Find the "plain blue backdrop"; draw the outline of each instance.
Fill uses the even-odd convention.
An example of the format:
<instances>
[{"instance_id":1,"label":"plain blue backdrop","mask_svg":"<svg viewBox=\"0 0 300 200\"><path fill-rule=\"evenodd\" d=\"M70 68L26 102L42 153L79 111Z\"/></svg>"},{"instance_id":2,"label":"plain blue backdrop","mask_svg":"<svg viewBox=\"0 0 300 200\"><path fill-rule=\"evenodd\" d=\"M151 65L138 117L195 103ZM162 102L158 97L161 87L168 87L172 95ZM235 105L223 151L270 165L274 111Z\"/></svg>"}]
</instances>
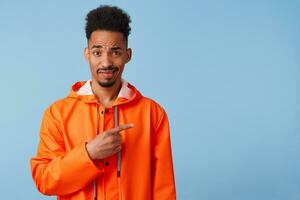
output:
<instances>
[{"instance_id":1,"label":"plain blue backdrop","mask_svg":"<svg viewBox=\"0 0 300 200\"><path fill-rule=\"evenodd\" d=\"M300 194L300 38L300 1L261 0L245 1L234 0L204 1L200 0L172 1L153 0L149 1L70 1L46 1L30 0L24 1L0 0L0 42L1 90L0 107L1 111L0 170L0 198L17 200L22 199L56 199L41 195L36 189L31 178L29 162L30 158L35 155L38 141L41 118L46 107L54 101L67 95L70 87L75 81L90 79L89 68L83 57L83 49L86 44L84 29L84 19L87 12L101 4L110 4L119 6L127 11L132 17L132 33L129 39L129 45L133 50L133 59L125 68L124 78L136 86L143 94L156 100L166 109L170 121L178 200L300 200Z\"/></svg>"}]
</instances>

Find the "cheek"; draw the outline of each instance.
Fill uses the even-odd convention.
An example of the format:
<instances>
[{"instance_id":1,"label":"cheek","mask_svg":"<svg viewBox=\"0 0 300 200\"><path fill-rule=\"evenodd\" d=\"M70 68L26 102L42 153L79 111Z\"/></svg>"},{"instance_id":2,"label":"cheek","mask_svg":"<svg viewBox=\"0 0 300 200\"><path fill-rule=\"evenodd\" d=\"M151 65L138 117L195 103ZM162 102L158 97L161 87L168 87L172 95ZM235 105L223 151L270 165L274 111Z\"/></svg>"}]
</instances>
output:
<instances>
[{"instance_id":1,"label":"cheek","mask_svg":"<svg viewBox=\"0 0 300 200\"><path fill-rule=\"evenodd\" d=\"M124 70L124 64L123 66L119 66L119 76L121 76Z\"/></svg>"},{"instance_id":2,"label":"cheek","mask_svg":"<svg viewBox=\"0 0 300 200\"><path fill-rule=\"evenodd\" d=\"M95 66L97 63L98 62L96 58L92 57L89 59L89 61L90 65Z\"/></svg>"},{"instance_id":3,"label":"cheek","mask_svg":"<svg viewBox=\"0 0 300 200\"><path fill-rule=\"evenodd\" d=\"M90 70L92 74L96 74L97 72L96 73L97 69L97 64L92 62L89 62L89 64Z\"/></svg>"},{"instance_id":4,"label":"cheek","mask_svg":"<svg viewBox=\"0 0 300 200\"><path fill-rule=\"evenodd\" d=\"M100 61L95 58L91 58L89 61L89 62L91 69L96 69L99 63L99 62Z\"/></svg>"},{"instance_id":5,"label":"cheek","mask_svg":"<svg viewBox=\"0 0 300 200\"><path fill-rule=\"evenodd\" d=\"M124 70L123 69L126 63L126 61L123 57L122 59L119 59L114 62L114 64L120 68L120 70Z\"/></svg>"}]
</instances>

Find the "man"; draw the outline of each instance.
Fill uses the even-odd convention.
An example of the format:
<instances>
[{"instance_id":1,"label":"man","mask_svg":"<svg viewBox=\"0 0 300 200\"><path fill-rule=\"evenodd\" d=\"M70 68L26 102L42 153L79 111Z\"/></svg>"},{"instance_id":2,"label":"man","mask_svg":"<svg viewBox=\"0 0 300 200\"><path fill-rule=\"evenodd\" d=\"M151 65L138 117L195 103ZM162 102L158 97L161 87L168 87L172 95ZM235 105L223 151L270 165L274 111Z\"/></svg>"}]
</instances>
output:
<instances>
[{"instance_id":1,"label":"man","mask_svg":"<svg viewBox=\"0 0 300 200\"><path fill-rule=\"evenodd\" d=\"M54 103L45 111L40 132L40 142L38 148L37 156L31 159L32 176L39 191L47 195L57 195L58 199L86 200L99 199L113 200L117 199L128 200L148 200L152 199L159 200L176 199L168 120L165 111L157 103L150 99L142 96L136 88L121 78L125 64L130 61L132 52L128 45L128 37L131 29L129 25L131 21L129 16L122 10L116 7L106 6L101 6L89 12L86 18L86 34L88 45L84 50L84 55L89 64L91 73L91 80L84 82L78 82L73 85L69 96Z\"/></svg>"}]
</instances>

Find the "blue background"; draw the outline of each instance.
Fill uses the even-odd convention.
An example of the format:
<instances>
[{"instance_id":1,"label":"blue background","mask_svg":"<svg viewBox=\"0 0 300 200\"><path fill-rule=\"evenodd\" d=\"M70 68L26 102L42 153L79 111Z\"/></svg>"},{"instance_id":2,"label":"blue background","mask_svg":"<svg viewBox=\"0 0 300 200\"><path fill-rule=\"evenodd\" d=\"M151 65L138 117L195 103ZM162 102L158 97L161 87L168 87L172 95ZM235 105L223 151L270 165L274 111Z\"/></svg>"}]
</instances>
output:
<instances>
[{"instance_id":1,"label":"blue background","mask_svg":"<svg viewBox=\"0 0 300 200\"><path fill-rule=\"evenodd\" d=\"M0 50L1 82L0 117L1 129L0 150L1 154L0 187L1 199L55 199L38 194L31 178L29 160L36 152L42 114L46 107L54 101L67 95L70 87L76 81L89 79L89 68L83 57L83 49L86 44L84 29L84 19L87 12L102 3L117 5L126 10L132 17L132 33L129 40L129 45L133 50L133 59L126 67L124 77L138 88L145 95L159 102L167 111L171 125L173 152L178 198L184 200L300 200L300 56L300 1L259 0L247 1L229 0L195 1L162 1L158 0L144 1L37 1L32 0L22 1L0 0Z\"/></svg>"}]
</instances>

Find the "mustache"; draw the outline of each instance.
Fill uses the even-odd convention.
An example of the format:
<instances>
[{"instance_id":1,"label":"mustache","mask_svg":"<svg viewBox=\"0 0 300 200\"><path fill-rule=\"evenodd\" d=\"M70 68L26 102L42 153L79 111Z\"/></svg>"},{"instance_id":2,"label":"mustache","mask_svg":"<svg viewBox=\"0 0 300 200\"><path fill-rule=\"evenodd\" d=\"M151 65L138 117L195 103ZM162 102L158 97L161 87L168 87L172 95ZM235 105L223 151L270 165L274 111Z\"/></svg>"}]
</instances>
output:
<instances>
[{"instance_id":1,"label":"mustache","mask_svg":"<svg viewBox=\"0 0 300 200\"><path fill-rule=\"evenodd\" d=\"M119 68L115 66L110 66L108 67L104 67L97 69L97 73L100 73L104 71L111 71L115 72L119 71Z\"/></svg>"}]
</instances>

